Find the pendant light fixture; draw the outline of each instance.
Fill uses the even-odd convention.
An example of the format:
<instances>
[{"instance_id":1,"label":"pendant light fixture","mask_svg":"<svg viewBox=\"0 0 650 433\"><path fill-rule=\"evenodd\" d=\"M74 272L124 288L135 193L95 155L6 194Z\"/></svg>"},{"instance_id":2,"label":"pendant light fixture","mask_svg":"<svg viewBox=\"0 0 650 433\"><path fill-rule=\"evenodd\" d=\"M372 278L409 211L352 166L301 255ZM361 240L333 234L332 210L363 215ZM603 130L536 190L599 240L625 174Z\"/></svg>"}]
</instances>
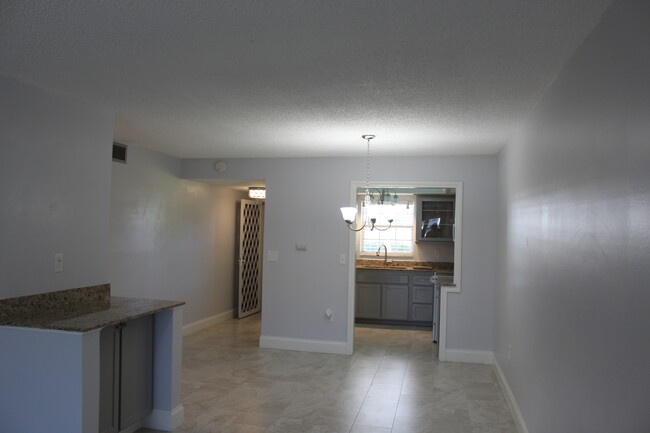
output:
<instances>
[{"instance_id":1,"label":"pendant light fixture","mask_svg":"<svg viewBox=\"0 0 650 433\"><path fill-rule=\"evenodd\" d=\"M370 206L372 202L372 195L370 191L369 182L371 162L370 155L370 141L375 138L375 135L370 134L362 135L362 137L367 143L366 173L365 188L365 194L362 206L366 209L366 216L363 221L361 227L357 228L352 226L356 218L357 212L357 207L341 207L341 212L344 220L350 230L357 232L363 230L367 225L372 230L384 231L389 229L392 224L393 220L390 216L387 223L389 223L388 227L380 228L375 225L377 220L375 216L373 215L369 217ZM381 206L383 206L383 199L384 195L382 192Z\"/></svg>"}]
</instances>

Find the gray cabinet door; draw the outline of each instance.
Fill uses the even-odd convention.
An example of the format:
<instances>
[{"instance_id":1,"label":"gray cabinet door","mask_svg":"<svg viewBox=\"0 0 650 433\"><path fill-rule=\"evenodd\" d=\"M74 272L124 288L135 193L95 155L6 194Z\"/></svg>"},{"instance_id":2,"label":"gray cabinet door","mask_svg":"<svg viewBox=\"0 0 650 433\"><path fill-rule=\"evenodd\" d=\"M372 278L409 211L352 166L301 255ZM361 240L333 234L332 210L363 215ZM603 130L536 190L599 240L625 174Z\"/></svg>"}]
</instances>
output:
<instances>
[{"instance_id":1,"label":"gray cabinet door","mask_svg":"<svg viewBox=\"0 0 650 433\"><path fill-rule=\"evenodd\" d=\"M99 433L118 433L119 381L119 359L120 335L119 326L109 326L101 330L100 335L100 397L99 420Z\"/></svg>"},{"instance_id":2,"label":"gray cabinet door","mask_svg":"<svg viewBox=\"0 0 650 433\"><path fill-rule=\"evenodd\" d=\"M377 319L381 318L381 288L380 284L358 283L356 285L356 318Z\"/></svg>"},{"instance_id":3,"label":"gray cabinet door","mask_svg":"<svg viewBox=\"0 0 650 433\"><path fill-rule=\"evenodd\" d=\"M152 406L153 366L153 315L148 315L114 326L108 326L100 331L100 382L99 433L116 433L129 427L151 412Z\"/></svg>"},{"instance_id":4,"label":"gray cabinet door","mask_svg":"<svg viewBox=\"0 0 650 433\"><path fill-rule=\"evenodd\" d=\"M433 308L432 304L411 304L411 321L422 321L431 322L433 319Z\"/></svg>"},{"instance_id":5,"label":"gray cabinet door","mask_svg":"<svg viewBox=\"0 0 650 433\"><path fill-rule=\"evenodd\" d=\"M455 237L455 197L447 195L428 195L430 196L418 195L416 203L416 242L453 242Z\"/></svg>"},{"instance_id":6,"label":"gray cabinet door","mask_svg":"<svg viewBox=\"0 0 650 433\"><path fill-rule=\"evenodd\" d=\"M122 348L121 359L120 410L120 430L130 426L151 412L152 404L153 336L153 315L148 315L127 322L123 325L121 343Z\"/></svg>"},{"instance_id":7,"label":"gray cabinet door","mask_svg":"<svg viewBox=\"0 0 650 433\"><path fill-rule=\"evenodd\" d=\"M433 303L433 286L413 286L412 294L412 298L411 303Z\"/></svg>"},{"instance_id":8,"label":"gray cabinet door","mask_svg":"<svg viewBox=\"0 0 650 433\"><path fill-rule=\"evenodd\" d=\"M409 290L408 285L382 285L382 319L399 320L408 320L409 296Z\"/></svg>"}]
</instances>

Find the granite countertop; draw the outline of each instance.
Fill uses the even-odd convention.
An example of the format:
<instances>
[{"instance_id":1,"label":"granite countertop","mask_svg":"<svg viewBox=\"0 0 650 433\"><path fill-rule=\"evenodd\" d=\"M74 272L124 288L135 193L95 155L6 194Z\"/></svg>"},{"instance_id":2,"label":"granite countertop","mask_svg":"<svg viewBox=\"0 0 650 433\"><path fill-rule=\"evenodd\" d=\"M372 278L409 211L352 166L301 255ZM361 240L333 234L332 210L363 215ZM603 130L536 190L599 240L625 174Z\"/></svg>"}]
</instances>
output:
<instances>
[{"instance_id":1,"label":"granite countertop","mask_svg":"<svg viewBox=\"0 0 650 433\"><path fill-rule=\"evenodd\" d=\"M359 269L395 271L413 271L434 272L453 273L454 268L453 263L447 262L432 262L410 261L390 261L384 264L384 260L368 259L357 259L356 264L356 268Z\"/></svg>"},{"instance_id":2,"label":"granite countertop","mask_svg":"<svg viewBox=\"0 0 650 433\"><path fill-rule=\"evenodd\" d=\"M163 300L120 297L110 296L110 284L101 285L8 299L0 300L0 326L8 326L58 330L74 332L85 332L115 324L182 305L186 302Z\"/></svg>"}]
</instances>

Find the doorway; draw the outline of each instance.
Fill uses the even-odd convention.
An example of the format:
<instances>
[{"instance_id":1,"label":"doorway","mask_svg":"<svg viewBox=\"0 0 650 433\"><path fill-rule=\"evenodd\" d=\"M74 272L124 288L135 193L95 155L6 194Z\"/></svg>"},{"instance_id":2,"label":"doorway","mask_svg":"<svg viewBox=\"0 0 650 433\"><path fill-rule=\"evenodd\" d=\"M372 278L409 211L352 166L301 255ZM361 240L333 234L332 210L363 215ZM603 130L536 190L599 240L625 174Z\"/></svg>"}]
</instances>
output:
<instances>
[{"instance_id":1,"label":"doorway","mask_svg":"<svg viewBox=\"0 0 650 433\"><path fill-rule=\"evenodd\" d=\"M397 189L401 191L410 191L414 193L426 190L453 189L455 193L454 211L455 215L455 228L453 250L453 275L446 283L440 285L439 300L439 308L438 346L439 350L438 357L441 361L446 359L447 297L450 292L460 292L461 288L462 222L463 182L385 182L377 181L371 183L370 187L377 190L390 189ZM355 232L350 232L348 271L348 353L354 353L354 341L357 293L357 268L356 260L359 250L359 243ZM365 186L365 182L353 181L351 185L350 196L350 206L357 206L357 190ZM391 287L392 292L396 293L397 287Z\"/></svg>"},{"instance_id":2,"label":"doorway","mask_svg":"<svg viewBox=\"0 0 650 433\"><path fill-rule=\"evenodd\" d=\"M252 200L242 199L240 203L238 260L237 261L238 275L237 318L242 318L257 313L261 311L262 271L263 262L262 257L263 245L264 203L260 200Z\"/></svg>"}]
</instances>

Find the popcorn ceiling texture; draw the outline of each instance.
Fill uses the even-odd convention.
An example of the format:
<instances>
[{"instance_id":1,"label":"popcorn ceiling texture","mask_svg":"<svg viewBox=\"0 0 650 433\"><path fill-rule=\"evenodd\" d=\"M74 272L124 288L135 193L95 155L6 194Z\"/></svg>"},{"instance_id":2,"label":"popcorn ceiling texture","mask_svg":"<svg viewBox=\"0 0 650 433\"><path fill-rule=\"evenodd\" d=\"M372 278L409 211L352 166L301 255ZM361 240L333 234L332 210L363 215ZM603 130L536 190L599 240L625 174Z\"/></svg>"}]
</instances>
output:
<instances>
[{"instance_id":1,"label":"popcorn ceiling texture","mask_svg":"<svg viewBox=\"0 0 650 433\"><path fill-rule=\"evenodd\" d=\"M180 157L362 156L365 150L360 134L378 134L372 148L375 155L495 154L601 17L610 0L387 1L195 1L191 2L125 1L44 2L39 0L8 0L0 5L0 73L58 92L85 99L116 112L116 139Z\"/></svg>"}]
</instances>

